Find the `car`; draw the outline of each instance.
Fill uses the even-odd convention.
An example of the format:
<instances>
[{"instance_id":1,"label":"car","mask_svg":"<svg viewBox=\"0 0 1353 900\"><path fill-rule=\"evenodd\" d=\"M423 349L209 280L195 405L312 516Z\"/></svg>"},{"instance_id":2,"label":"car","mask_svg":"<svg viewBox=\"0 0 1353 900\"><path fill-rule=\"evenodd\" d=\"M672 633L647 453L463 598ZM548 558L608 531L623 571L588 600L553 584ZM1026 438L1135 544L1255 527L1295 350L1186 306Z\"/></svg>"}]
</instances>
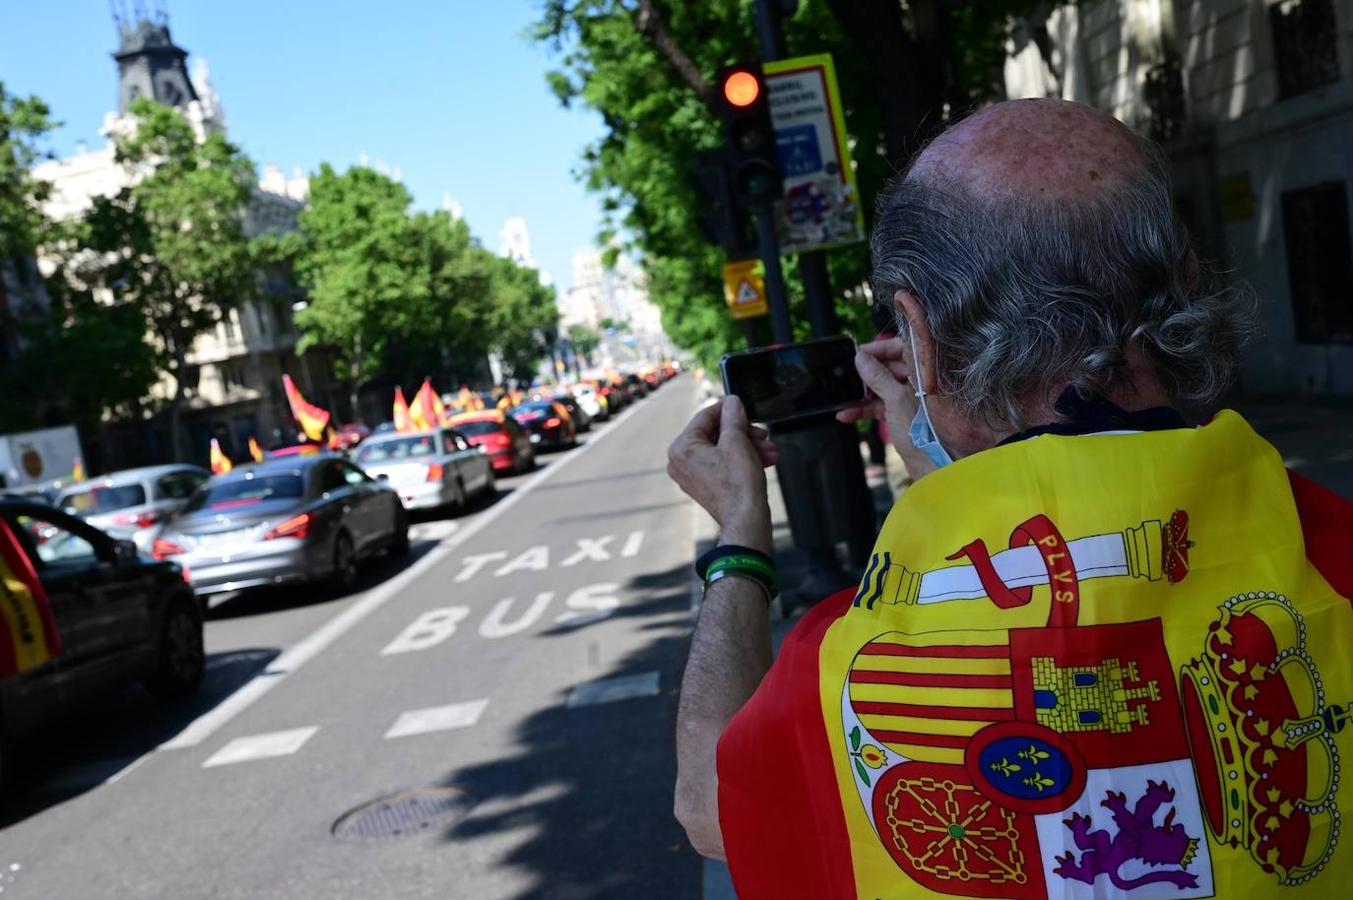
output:
<instances>
[{"instance_id":1,"label":"car","mask_svg":"<svg viewBox=\"0 0 1353 900\"><path fill-rule=\"evenodd\" d=\"M395 490L341 456L327 453L316 456L293 456L240 467L209 480L162 530L153 543L154 558L178 560L184 567L193 590L200 597L270 585L328 582L343 593L355 584L360 562L384 551L398 556L409 551L408 516Z\"/></svg>"},{"instance_id":2,"label":"car","mask_svg":"<svg viewBox=\"0 0 1353 900\"><path fill-rule=\"evenodd\" d=\"M35 585L45 597L61 647L54 657L20 673L0 676L0 774L4 771L3 754L9 745L39 731L45 724L64 719L77 704L91 702L140 680L156 696L172 699L192 694L200 686L205 668L202 610L176 564L139 555L131 541L116 539L83 520L46 504L0 500L0 562L4 562L6 590L12 604L20 592L37 602ZM38 532L47 536L40 542L34 537Z\"/></svg>"},{"instance_id":3,"label":"car","mask_svg":"<svg viewBox=\"0 0 1353 900\"><path fill-rule=\"evenodd\" d=\"M623 376L622 387L630 400L635 400L647 397L651 390L646 381L638 375L631 373Z\"/></svg>"},{"instance_id":4,"label":"car","mask_svg":"<svg viewBox=\"0 0 1353 900\"><path fill-rule=\"evenodd\" d=\"M65 512L79 516L116 539L130 539L141 553L150 554L155 535L163 523L184 506L200 486L210 478L210 471L194 465L173 464L123 470L68 486L57 495L56 505Z\"/></svg>"},{"instance_id":5,"label":"car","mask_svg":"<svg viewBox=\"0 0 1353 900\"><path fill-rule=\"evenodd\" d=\"M464 509L472 498L493 494L496 488L494 472L489 455L481 449L472 446L465 436L450 427L425 431L381 435L370 438L358 449L353 460L374 476L385 479L396 489L407 509Z\"/></svg>"},{"instance_id":6,"label":"car","mask_svg":"<svg viewBox=\"0 0 1353 900\"><path fill-rule=\"evenodd\" d=\"M571 392L572 396L591 420L596 421L604 421L611 416L607 402L593 386L585 384L581 384L574 387Z\"/></svg>"},{"instance_id":7,"label":"car","mask_svg":"<svg viewBox=\"0 0 1353 900\"><path fill-rule=\"evenodd\" d=\"M519 473L529 471L536 466L535 452L528 433L505 413L494 409L459 414L450 420L450 425L465 437L472 446L482 448L488 455L495 472Z\"/></svg>"},{"instance_id":8,"label":"car","mask_svg":"<svg viewBox=\"0 0 1353 900\"><path fill-rule=\"evenodd\" d=\"M356 447L372 433L368 427L360 423L349 423L341 426L336 433L341 450L350 451Z\"/></svg>"},{"instance_id":9,"label":"car","mask_svg":"<svg viewBox=\"0 0 1353 900\"><path fill-rule=\"evenodd\" d=\"M532 444L539 450L572 448L577 445L577 431L566 410L556 402L549 400L537 400L524 403L511 410L510 416L529 433Z\"/></svg>"},{"instance_id":10,"label":"car","mask_svg":"<svg viewBox=\"0 0 1353 900\"><path fill-rule=\"evenodd\" d=\"M583 408L580 402L568 392L560 392L553 397L554 402L563 408L573 423L578 434L586 433L591 430L592 421L591 417Z\"/></svg>"}]
</instances>

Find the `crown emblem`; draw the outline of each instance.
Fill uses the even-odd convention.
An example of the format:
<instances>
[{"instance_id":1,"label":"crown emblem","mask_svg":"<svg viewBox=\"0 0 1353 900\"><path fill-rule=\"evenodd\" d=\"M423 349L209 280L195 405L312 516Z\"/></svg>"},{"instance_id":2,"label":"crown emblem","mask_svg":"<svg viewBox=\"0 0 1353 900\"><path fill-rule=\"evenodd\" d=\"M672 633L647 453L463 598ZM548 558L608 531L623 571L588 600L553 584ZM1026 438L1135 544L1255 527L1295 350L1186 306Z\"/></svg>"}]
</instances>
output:
<instances>
[{"instance_id":1,"label":"crown emblem","mask_svg":"<svg viewBox=\"0 0 1353 900\"><path fill-rule=\"evenodd\" d=\"M1208 826L1220 844L1246 849L1258 864L1285 885L1300 885L1319 873L1332 855L1339 833L1340 819L1335 797L1339 780L1339 761L1334 737L1353 715L1348 705L1328 705L1316 666L1307 651L1304 620L1285 596L1271 592L1240 595L1227 600L1205 639L1204 652L1181 668L1181 695Z\"/></svg>"}]
</instances>

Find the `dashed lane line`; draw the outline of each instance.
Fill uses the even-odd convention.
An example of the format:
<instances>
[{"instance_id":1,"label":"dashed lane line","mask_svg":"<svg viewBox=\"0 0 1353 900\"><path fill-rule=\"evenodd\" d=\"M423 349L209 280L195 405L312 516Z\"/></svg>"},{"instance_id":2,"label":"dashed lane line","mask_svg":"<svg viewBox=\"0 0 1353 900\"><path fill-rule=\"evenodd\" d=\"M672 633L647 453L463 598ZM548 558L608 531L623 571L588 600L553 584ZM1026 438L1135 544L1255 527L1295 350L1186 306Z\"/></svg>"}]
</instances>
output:
<instances>
[{"instance_id":1,"label":"dashed lane line","mask_svg":"<svg viewBox=\"0 0 1353 900\"><path fill-rule=\"evenodd\" d=\"M410 567L373 589L315 631L280 655L262 672L212 709L195 719L176 736L160 745L157 750L184 749L198 745L265 695L289 674L299 668L391 599L400 594L459 546L469 540L513 507L542 483L584 457L592 449L615 434L639 412L660 408L652 405L631 408L620 415L608 429L594 436L580 448L522 482L507 496L429 551Z\"/></svg>"},{"instance_id":2,"label":"dashed lane line","mask_svg":"<svg viewBox=\"0 0 1353 900\"><path fill-rule=\"evenodd\" d=\"M318 726L308 726L289 730L237 738L232 740L205 761L201 767L207 768L295 754L318 730Z\"/></svg>"},{"instance_id":3,"label":"dashed lane line","mask_svg":"<svg viewBox=\"0 0 1353 900\"><path fill-rule=\"evenodd\" d=\"M402 713L383 737L387 739L403 737L472 726L477 722L490 701L483 699L474 701L407 711Z\"/></svg>"}]
</instances>

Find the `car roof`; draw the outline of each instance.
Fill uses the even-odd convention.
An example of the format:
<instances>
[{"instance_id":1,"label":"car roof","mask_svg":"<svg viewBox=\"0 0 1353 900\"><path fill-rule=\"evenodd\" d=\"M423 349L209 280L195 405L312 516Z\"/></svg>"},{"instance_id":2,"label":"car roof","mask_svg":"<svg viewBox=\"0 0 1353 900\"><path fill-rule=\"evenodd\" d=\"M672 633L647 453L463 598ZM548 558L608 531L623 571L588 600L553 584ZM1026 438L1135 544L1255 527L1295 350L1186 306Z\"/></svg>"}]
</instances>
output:
<instances>
[{"instance_id":1,"label":"car roof","mask_svg":"<svg viewBox=\"0 0 1353 900\"><path fill-rule=\"evenodd\" d=\"M66 495L95 487L117 487L140 483L146 480L154 479L167 475L182 472L210 473L201 467L189 464L165 464L127 469L89 478L84 481L70 484L61 489L60 496Z\"/></svg>"},{"instance_id":2,"label":"car roof","mask_svg":"<svg viewBox=\"0 0 1353 900\"><path fill-rule=\"evenodd\" d=\"M448 426L440 426L436 428L409 432L387 432L379 434L374 434L361 443L363 448L369 446L392 441L397 439L414 438L434 435Z\"/></svg>"},{"instance_id":3,"label":"car roof","mask_svg":"<svg viewBox=\"0 0 1353 900\"><path fill-rule=\"evenodd\" d=\"M343 458L337 454L325 452L319 454L303 456L298 455L272 459L257 463L238 465L229 472L214 476L213 480L219 483L249 476L289 474L302 476L314 465Z\"/></svg>"}]
</instances>

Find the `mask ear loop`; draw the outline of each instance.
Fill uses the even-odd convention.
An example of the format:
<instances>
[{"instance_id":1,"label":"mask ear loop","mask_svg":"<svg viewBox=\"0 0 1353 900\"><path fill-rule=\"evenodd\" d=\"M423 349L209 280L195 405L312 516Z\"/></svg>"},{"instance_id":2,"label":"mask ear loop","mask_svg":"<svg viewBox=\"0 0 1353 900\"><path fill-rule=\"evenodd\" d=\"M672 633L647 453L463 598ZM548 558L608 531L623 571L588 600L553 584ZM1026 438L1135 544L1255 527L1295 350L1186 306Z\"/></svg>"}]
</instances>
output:
<instances>
[{"instance_id":1,"label":"mask ear loop","mask_svg":"<svg viewBox=\"0 0 1353 900\"><path fill-rule=\"evenodd\" d=\"M906 329L912 353L914 395L918 398L921 411L925 418L928 427L936 443L949 458L953 459L952 455L944 446L933 426L933 421L929 415L925 399L927 395L923 387L923 378L920 369L920 363L914 336L914 330L907 325Z\"/></svg>"}]
</instances>

